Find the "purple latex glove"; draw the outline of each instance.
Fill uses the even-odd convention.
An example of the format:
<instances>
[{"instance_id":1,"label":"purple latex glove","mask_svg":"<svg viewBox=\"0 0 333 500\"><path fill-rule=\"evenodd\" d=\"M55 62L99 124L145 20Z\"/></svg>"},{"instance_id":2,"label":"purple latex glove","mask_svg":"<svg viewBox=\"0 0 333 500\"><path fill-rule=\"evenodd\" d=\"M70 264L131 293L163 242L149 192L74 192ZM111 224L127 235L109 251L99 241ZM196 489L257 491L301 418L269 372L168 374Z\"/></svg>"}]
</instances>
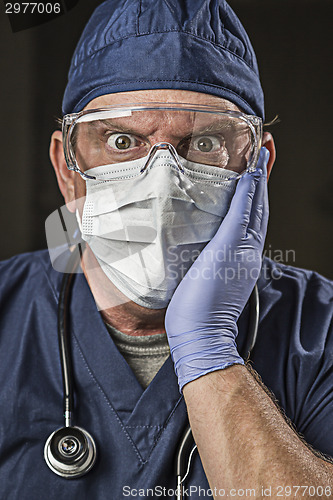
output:
<instances>
[{"instance_id":1,"label":"purple latex glove","mask_svg":"<svg viewBox=\"0 0 333 500\"><path fill-rule=\"evenodd\" d=\"M262 262L262 256L268 220L267 167L270 152L262 147L256 171L252 173L245 173L239 181L227 215L212 240L208 243L176 289L166 312L165 325L173 361L181 391L185 384L215 370L223 369L234 364L245 364L238 352L235 341L238 331L236 323L248 300L259 276Z\"/></svg>"}]
</instances>

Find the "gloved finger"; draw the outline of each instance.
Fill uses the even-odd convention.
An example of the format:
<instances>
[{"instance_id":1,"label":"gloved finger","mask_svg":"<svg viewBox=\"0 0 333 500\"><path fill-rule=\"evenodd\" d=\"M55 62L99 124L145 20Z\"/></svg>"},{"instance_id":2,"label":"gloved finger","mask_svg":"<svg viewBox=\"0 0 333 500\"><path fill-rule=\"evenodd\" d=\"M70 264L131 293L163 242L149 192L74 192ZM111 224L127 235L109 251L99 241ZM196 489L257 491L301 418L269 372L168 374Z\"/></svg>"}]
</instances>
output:
<instances>
[{"instance_id":1,"label":"gloved finger","mask_svg":"<svg viewBox=\"0 0 333 500\"><path fill-rule=\"evenodd\" d=\"M256 188L261 176L262 170L258 169L253 172L248 172L243 175L238 182L235 193L231 201L230 207L226 216L214 238L218 236L219 232L230 231L234 233L238 226L238 233L240 237L245 237L250 219L252 203Z\"/></svg>"},{"instance_id":2,"label":"gloved finger","mask_svg":"<svg viewBox=\"0 0 333 500\"><path fill-rule=\"evenodd\" d=\"M268 215L268 203L267 180L267 165L270 155L268 150L263 147L260 152L257 169L261 169L262 173L256 187L252 202L250 218L248 228L249 231L256 236L260 234L262 230L265 231L265 223L267 227Z\"/></svg>"}]
</instances>

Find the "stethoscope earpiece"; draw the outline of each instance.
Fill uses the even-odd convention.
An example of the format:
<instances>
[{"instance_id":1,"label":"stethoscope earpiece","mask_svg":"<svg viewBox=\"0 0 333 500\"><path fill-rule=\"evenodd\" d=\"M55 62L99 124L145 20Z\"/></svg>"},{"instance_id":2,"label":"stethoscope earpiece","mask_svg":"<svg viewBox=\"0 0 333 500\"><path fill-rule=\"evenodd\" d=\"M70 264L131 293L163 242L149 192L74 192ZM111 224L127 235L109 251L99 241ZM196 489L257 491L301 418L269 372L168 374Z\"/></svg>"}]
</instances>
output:
<instances>
[{"instance_id":1,"label":"stethoscope earpiece","mask_svg":"<svg viewBox=\"0 0 333 500\"><path fill-rule=\"evenodd\" d=\"M87 473L94 465L96 458L96 446L92 436L86 431L76 426L74 427L63 427L57 430L50 435L45 444L44 451L44 457L47 464L54 473L65 478L77 478Z\"/></svg>"}]
</instances>

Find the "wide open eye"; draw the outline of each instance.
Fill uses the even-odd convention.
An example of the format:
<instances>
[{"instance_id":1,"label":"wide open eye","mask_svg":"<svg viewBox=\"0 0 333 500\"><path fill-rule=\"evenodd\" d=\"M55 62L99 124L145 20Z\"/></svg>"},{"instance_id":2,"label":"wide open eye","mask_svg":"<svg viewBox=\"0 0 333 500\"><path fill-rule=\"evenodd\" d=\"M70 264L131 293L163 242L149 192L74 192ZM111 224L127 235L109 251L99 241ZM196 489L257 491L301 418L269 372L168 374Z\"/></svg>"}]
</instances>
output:
<instances>
[{"instance_id":1,"label":"wide open eye","mask_svg":"<svg viewBox=\"0 0 333 500\"><path fill-rule=\"evenodd\" d=\"M137 141L135 137L134 136L130 134L118 133L113 133L108 137L107 141L107 145L112 149L121 150L127 150L137 145Z\"/></svg>"},{"instance_id":2,"label":"wide open eye","mask_svg":"<svg viewBox=\"0 0 333 500\"><path fill-rule=\"evenodd\" d=\"M219 138L215 136L210 136L206 135L208 136L199 136L192 138L190 147L203 153L207 153L217 151L221 146L221 138Z\"/></svg>"},{"instance_id":3,"label":"wide open eye","mask_svg":"<svg viewBox=\"0 0 333 500\"><path fill-rule=\"evenodd\" d=\"M179 144L177 148L179 155L188 160L193 162L225 168L227 168L229 157L224 136L221 134L213 134L215 135L207 134L200 135L194 135L183 139Z\"/></svg>"}]
</instances>

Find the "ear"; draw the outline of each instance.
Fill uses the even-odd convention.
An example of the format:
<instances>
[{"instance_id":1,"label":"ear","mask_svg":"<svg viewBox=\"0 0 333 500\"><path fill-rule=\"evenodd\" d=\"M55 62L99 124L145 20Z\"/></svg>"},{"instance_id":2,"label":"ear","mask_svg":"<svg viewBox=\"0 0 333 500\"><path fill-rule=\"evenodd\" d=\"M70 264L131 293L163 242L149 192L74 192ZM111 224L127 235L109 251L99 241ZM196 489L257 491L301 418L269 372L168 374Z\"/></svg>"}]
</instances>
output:
<instances>
[{"instance_id":1,"label":"ear","mask_svg":"<svg viewBox=\"0 0 333 500\"><path fill-rule=\"evenodd\" d=\"M268 132L264 132L262 142L262 146L264 146L269 151L270 155L269 160L267 166L267 179L269 179L270 174L276 158L276 152L274 140L272 135Z\"/></svg>"},{"instance_id":2,"label":"ear","mask_svg":"<svg viewBox=\"0 0 333 500\"><path fill-rule=\"evenodd\" d=\"M76 205L75 200L75 179L76 173L73 171L68 169L66 163L63 149L62 132L58 130L52 133L49 151L51 161L54 168L60 190L64 198L67 207L70 212L75 212Z\"/></svg>"}]
</instances>

